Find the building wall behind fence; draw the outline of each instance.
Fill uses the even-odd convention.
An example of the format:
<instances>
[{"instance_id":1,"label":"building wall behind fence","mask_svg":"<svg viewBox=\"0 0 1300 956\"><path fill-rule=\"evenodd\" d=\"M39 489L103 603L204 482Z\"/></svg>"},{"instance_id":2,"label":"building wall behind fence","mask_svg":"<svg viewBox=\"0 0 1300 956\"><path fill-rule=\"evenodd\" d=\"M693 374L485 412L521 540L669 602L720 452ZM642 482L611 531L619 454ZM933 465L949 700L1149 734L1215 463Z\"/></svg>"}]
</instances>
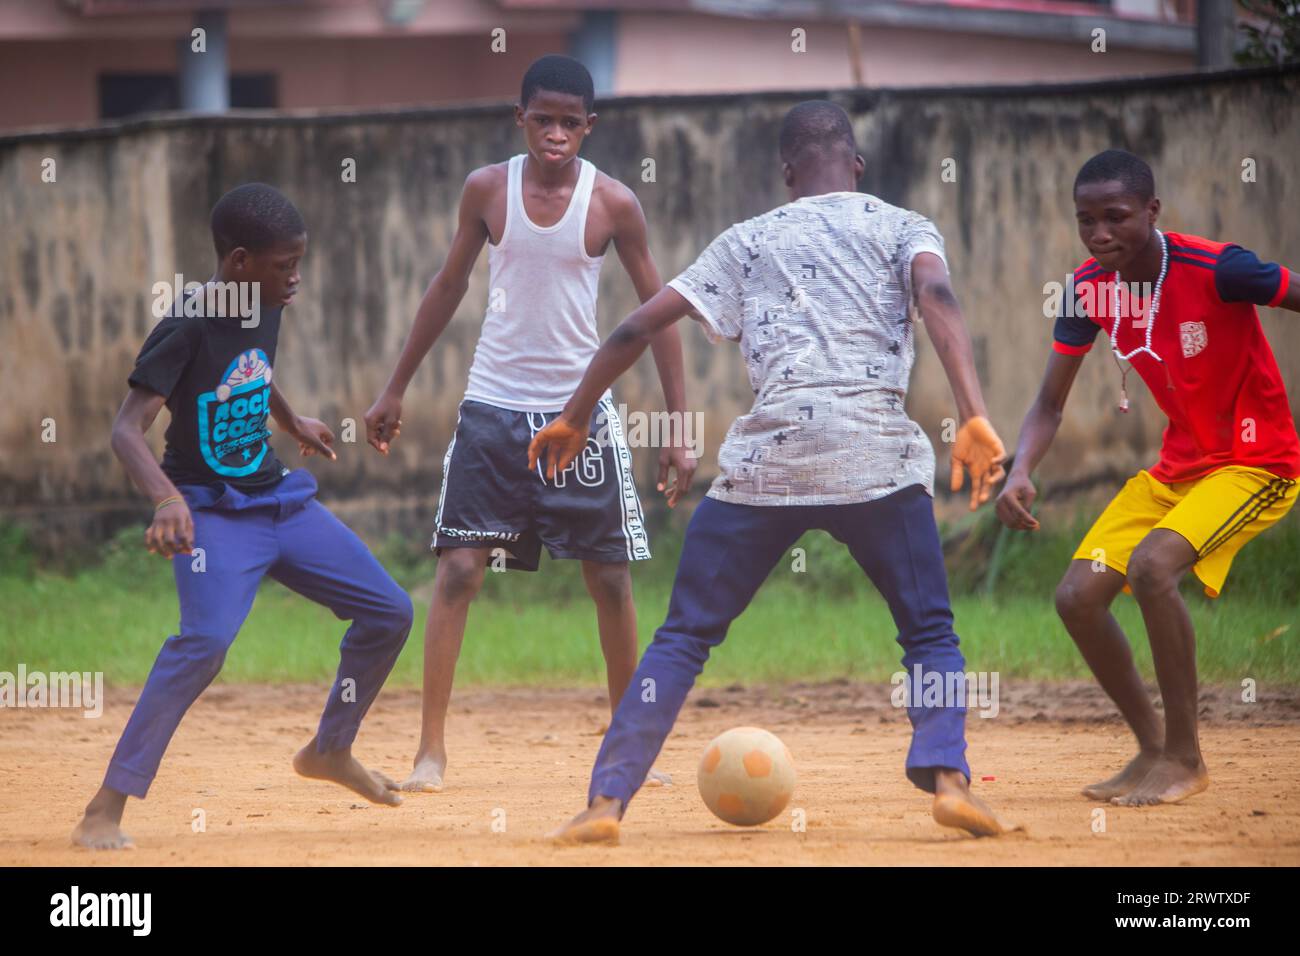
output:
<instances>
[{"instance_id":1,"label":"building wall behind fence","mask_svg":"<svg viewBox=\"0 0 1300 956\"><path fill-rule=\"evenodd\" d=\"M325 501L370 537L429 534L446 449L486 304L486 256L481 256L462 306L407 392L402 436L386 460L365 446L362 415L387 379L425 287L448 251L463 179L473 169L523 150L521 136L505 107L358 115L165 118L108 129L0 138L0 520L21 523L49 550L93 542L148 513L109 448L109 433L135 353L151 326L154 282L209 277L214 266L206 218L213 202L233 185L259 179L282 187L303 210L311 234L301 293L283 322L276 379L299 412L320 416L341 432L344 418L356 421L356 444L342 445L338 462L311 461ZM1044 314L1044 283L1063 280L1085 256L1074 229L1070 187L1080 162L1105 147L1122 146L1145 156L1155 167L1164 228L1239 242L1269 258L1300 267L1300 166L1300 70L1032 89L833 92L850 113L868 168L860 188L932 217L945 236L955 286L966 313L992 418L1010 446L1046 363L1052 323ZM636 190L648 219L651 248L665 279L679 271L723 228L785 201L774 147L780 118L804 93L623 100L606 102L583 155ZM1165 421L1139 382L1130 415L1115 412L1119 375L1101 337L1076 383L1061 432L1040 473L1056 489L1113 481L1154 460ZM705 450L699 491L715 471L717 446L732 420L753 398L734 344L708 345L700 329L684 323L689 407L703 413ZM946 484L943 420L955 413L941 366L921 333L908 408L934 441ZM1296 407L1300 388L1300 319L1264 308L1263 320ZM603 335L637 304L612 247L602 273L599 312ZM653 363L648 356L616 388L616 398L635 410L662 407ZM644 502L653 507L654 450L633 452ZM279 455L295 464L293 443L277 437ZM341 178L344 159L356 161L356 183ZM40 179L45 159L54 160L55 183ZM42 441L45 420L53 420L56 441ZM150 438L161 450L161 421ZM1255 181L1242 181L1247 160Z\"/></svg>"}]
</instances>

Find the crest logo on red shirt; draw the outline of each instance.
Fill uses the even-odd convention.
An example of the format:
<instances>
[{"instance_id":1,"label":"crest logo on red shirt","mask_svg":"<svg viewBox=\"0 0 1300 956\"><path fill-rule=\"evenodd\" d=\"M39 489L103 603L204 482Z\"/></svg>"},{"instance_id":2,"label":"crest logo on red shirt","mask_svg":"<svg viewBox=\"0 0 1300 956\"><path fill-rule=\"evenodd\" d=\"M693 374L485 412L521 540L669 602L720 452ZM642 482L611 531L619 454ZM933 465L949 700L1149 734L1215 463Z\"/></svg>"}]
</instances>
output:
<instances>
[{"instance_id":1,"label":"crest logo on red shirt","mask_svg":"<svg viewBox=\"0 0 1300 956\"><path fill-rule=\"evenodd\" d=\"M1199 354L1206 346L1208 342L1206 327L1204 323L1200 321L1182 322L1179 327L1181 346L1183 356L1189 358Z\"/></svg>"}]
</instances>

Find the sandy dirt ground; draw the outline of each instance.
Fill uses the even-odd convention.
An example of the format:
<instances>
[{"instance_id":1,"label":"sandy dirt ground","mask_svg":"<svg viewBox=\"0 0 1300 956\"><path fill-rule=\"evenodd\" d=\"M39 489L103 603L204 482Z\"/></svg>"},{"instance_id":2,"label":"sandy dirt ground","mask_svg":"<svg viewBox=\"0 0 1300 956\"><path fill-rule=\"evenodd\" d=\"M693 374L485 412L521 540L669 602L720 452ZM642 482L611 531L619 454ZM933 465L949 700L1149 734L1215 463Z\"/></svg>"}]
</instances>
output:
<instances>
[{"instance_id":1,"label":"sandy dirt ground","mask_svg":"<svg viewBox=\"0 0 1300 956\"><path fill-rule=\"evenodd\" d=\"M1203 744L1212 777L1211 789L1181 805L1147 809L1102 808L1078 794L1080 786L1111 774L1131 756L1129 737L1098 690L1089 684L1008 682L1002 684L1000 714L994 719L968 718L970 758L977 789L1007 820L1025 829L1003 838L979 840L934 825L927 796L909 786L901 770L910 733L905 714L889 705L889 686L842 682L812 686L699 689L692 696L657 765L675 778L674 787L642 791L629 807L620 847L553 847L543 837L584 805L587 779L608 713L596 689L467 689L453 701L447 787L441 794L409 795L397 809L370 805L331 785L296 777L289 758L312 734L325 688L215 685L184 720L146 802L130 801L123 826L139 846L123 854L72 848L68 836L95 788L136 695L134 688L110 688L103 717L91 720L69 710L0 710L0 865L746 865L1300 865L1300 691L1260 692L1260 703L1241 704L1233 688L1208 688L1202 694ZM706 742L724 729L749 723L777 732L796 756L799 780L789 811L761 828L737 829L712 818L695 790L696 765ZM354 750L363 762L397 777L408 768L418 731L418 691L387 691L376 703Z\"/></svg>"}]
</instances>

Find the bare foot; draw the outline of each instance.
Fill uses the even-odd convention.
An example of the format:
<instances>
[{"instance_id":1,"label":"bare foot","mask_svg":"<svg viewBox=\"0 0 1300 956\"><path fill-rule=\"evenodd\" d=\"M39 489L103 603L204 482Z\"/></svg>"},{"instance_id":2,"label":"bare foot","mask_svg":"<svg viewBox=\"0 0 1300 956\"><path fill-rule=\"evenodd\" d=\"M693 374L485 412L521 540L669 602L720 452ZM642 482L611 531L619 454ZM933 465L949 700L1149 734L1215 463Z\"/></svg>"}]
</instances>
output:
<instances>
[{"instance_id":1,"label":"bare foot","mask_svg":"<svg viewBox=\"0 0 1300 956\"><path fill-rule=\"evenodd\" d=\"M620 804L618 800L602 796L596 798L589 808L578 815L566 825L550 835L552 841L563 844L584 843L594 843L617 845L619 841L620 818L619 820Z\"/></svg>"},{"instance_id":2,"label":"bare foot","mask_svg":"<svg viewBox=\"0 0 1300 956\"><path fill-rule=\"evenodd\" d=\"M296 754L293 760L294 769L304 777L335 782L357 793L373 803L396 806L401 803L401 797L389 790L382 776L367 770L351 754L350 748L320 754L316 748L316 739L314 738Z\"/></svg>"},{"instance_id":3,"label":"bare foot","mask_svg":"<svg viewBox=\"0 0 1300 956\"><path fill-rule=\"evenodd\" d=\"M123 832L118 824L105 818L86 815L72 832L72 843L87 848L101 850L114 849L134 849L135 845L131 838Z\"/></svg>"},{"instance_id":4,"label":"bare foot","mask_svg":"<svg viewBox=\"0 0 1300 956\"><path fill-rule=\"evenodd\" d=\"M651 769L648 773L643 784L643 788L654 788L672 786L672 779L670 775L665 772Z\"/></svg>"},{"instance_id":5,"label":"bare foot","mask_svg":"<svg viewBox=\"0 0 1300 956\"><path fill-rule=\"evenodd\" d=\"M981 800L970 792L969 785L964 775L956 770L940 769L935 772L936 791L932 807L932 815L935 821L943 826L961 829L977 837L1001 835L1004 830L991 809Z\"/></svg>"},{"instance_id":6,"label":"bare foot","mask_svg":"<svg viewBox=\"0 0 1300 956\"><path fill-rule=\"evenodd\" d=\"M1121 806L1146 806L1167 803L1175 803L1208 789L1209 777L1205 764L1197 757L1194 763L1163 755L1150 769L1146 776L1127 794L1113 798L1110 803Z\"/></svg>"},{"instance_id":7,"label":"bare foot","mask_svg":"<svg viewBox=\"0 0 1300 956\"><path fill-rule=\"evenodd\" d=\"M397 791L401 790L401 785L380 771L372 770L370 772L377 782L387 790L392 791Z\"/></svg>"},{"instance_id":8,"label":"bare foot","mask_svg":"<svg viewBox=\"0 0 1300 956\"><path fill-rule=\"evenodd\" d=\"M134 849L135 844L120 828L121 819L127 795L102 787L88 805L82 819L74 829L71 837L73 844L92 849Z\"/></svg>"},{"instance_id":9,"label":"bare foot","mask_svg":"<svg viewBox=\"0 0 1300 956\"><path fill-rule=\"evenodd\" d=\"M406 780L400 785L400 789L407 792L441 792L443 788L443 778L446 767L446 754L440 755L417 756L414 768Z\"/></svg>"},{"instance_id":10,"label":"bare foot","mask_svg":"<svg viewBox=\"0 0 1300 956\"><path fill-rule=\"evenodd\" d=\"M1092 800L1108 801L1113 798L1125 795L1134 789L1160 759L1161 752L1141 751L1116 775L1106 780L1084 787L1081 792L1086 797Z\"/></svg>"}]
</instances>

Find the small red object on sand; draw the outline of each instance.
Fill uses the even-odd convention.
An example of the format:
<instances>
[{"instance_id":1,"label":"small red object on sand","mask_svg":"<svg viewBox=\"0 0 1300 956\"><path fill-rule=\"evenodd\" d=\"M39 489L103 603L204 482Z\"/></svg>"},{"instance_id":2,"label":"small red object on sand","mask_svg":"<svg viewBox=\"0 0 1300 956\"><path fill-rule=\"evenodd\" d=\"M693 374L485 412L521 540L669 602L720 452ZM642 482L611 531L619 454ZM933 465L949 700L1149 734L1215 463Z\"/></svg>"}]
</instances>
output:
<instances>
[{"instance_id":1,"label":"small red object on sand","mask_svg":"<svg viewBox=\"0 0 1300 956\"><path fill-rule=\"evenodd\" d=\"M991 781L995 781L995 777L990 775L986 775L981 777L982 781L988 782Z\"/></svg>"}]
</instances>

